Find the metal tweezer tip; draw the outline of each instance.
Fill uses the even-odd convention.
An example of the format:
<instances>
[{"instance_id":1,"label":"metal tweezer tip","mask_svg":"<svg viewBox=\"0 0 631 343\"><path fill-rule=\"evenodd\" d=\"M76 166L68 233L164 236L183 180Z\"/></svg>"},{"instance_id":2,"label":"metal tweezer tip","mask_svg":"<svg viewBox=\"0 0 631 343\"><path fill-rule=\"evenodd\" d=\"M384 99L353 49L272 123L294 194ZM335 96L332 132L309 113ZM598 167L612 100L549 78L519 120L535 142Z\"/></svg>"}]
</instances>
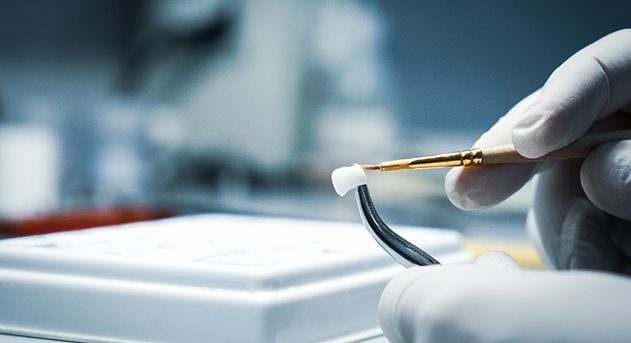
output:
<instances>
[{"instance_id":1,"label":"metal tweezer tip","mask_svg":"<svg viewBox=\"0 0 631 343\"><path fill-rule=\"evenodd\" d=\"M363 184L356 188L356 199L360 215L367 229L380 246L397 261L405 267L410 267L419 265L423 266L435 264L441 264L426 252L400 236L387 226L379 216L373 204L367 185Z\"/></svg>"}]
</instances>

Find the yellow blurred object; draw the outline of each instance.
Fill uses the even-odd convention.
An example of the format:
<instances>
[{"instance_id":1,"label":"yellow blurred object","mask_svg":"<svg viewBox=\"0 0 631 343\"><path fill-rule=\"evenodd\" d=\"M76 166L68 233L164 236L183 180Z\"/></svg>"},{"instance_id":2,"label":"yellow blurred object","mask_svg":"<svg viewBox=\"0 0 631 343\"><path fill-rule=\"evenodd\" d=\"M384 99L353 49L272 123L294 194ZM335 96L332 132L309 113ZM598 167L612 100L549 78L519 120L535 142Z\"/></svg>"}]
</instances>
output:
<instances>
[{"instance_id":1,"label":"yellow blurred object","mask_svg":"<svg viewBox=\"0 0 631 343\"><path fill-rule=\"evenodd\" d=\"M466 249L477 257L478 256L483 253L490 250L501 250L511 255L522 267L532 269L543 269L543 263L532 245L526 242L522 243L513 241L498 241L478 239L466 239L464 244Z\"/></svg>"}]
</instances>

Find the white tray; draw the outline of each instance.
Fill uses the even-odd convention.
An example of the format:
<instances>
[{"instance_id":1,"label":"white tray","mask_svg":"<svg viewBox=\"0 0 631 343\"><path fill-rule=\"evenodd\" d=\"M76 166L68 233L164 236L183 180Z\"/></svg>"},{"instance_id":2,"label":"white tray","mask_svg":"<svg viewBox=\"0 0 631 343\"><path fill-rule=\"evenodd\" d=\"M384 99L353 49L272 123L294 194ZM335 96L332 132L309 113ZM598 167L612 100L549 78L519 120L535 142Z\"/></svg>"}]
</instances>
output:
<instances>
[{"instance_id":1,"label":"white tray","mask_svg":"<svg viewBox=\"0 0 631 343\"><path fill-rule=\"evenodd\" d=\"M280 342L349 341L364 339L378 334L376 310L380 294L387 281L402 270L372 239L361 224L341 223L224 215L203 215L79 231L12 239L0 241L0 333L91 342ZM397 228L401 233L444 263L470 261L470 255L462 250L461 235L445 230Z\"/></svg>"}]
</instances>

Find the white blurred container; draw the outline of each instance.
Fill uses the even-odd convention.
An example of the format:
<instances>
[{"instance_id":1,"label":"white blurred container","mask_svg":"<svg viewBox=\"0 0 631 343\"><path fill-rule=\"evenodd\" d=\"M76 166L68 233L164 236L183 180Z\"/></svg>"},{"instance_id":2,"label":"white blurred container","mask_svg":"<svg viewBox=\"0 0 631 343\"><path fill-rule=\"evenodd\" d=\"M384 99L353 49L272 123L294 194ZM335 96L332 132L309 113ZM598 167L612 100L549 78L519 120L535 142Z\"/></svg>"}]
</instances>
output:
<instances>
[{"instance_id":1,"label":"white blurred container","mask_svg":"<svg viewBox=\"0 0 631 343\"><path fill-rule=\"evenodd\" d=\"M361 224L326 222L228 215L203 215L105 228L4 240L0 242L0 334L87 342L357 342L380 336L377 318L377 304L385 284L403 269L375 243ZM462 249L462 238L458 233L445 230L410 228L399 233L421 246L443 263L468 262L472 257Z\"/></svg>"},{"instance_id":2,"label":"white blurred container","mask_svg":"<svg viewBox=\"0 0 631 343\"><path fill-rule=\"evenodd\" d=\"M58 138L52 129L41 126L22 124L13 124L0 127L0 217L12 218L28 216L55 208L59 200L60 160L60 148Z\"/></svg>"}]
</instances>

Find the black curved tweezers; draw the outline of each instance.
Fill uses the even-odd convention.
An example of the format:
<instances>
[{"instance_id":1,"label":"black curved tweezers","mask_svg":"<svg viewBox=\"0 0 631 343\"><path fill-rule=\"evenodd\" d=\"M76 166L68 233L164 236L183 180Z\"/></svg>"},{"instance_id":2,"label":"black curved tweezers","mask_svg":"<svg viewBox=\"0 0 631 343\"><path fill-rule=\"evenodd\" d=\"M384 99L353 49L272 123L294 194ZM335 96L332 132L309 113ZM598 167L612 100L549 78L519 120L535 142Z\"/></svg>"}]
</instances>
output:
<instances>
[{"instance_id":1,"label":"black curved tweezers","mask_svg":"<svg viewBox=\"0 0 631 343\"><path fill-rule=\"evenodd\" d=\"M407 268L414 266L422 266L440 263L430 255L394 232L380 218L373 204L367 185L361 185L356 188L356 196L359 212L366 227L378 244L398 262Z\"/></svg>"}]
</instances>

